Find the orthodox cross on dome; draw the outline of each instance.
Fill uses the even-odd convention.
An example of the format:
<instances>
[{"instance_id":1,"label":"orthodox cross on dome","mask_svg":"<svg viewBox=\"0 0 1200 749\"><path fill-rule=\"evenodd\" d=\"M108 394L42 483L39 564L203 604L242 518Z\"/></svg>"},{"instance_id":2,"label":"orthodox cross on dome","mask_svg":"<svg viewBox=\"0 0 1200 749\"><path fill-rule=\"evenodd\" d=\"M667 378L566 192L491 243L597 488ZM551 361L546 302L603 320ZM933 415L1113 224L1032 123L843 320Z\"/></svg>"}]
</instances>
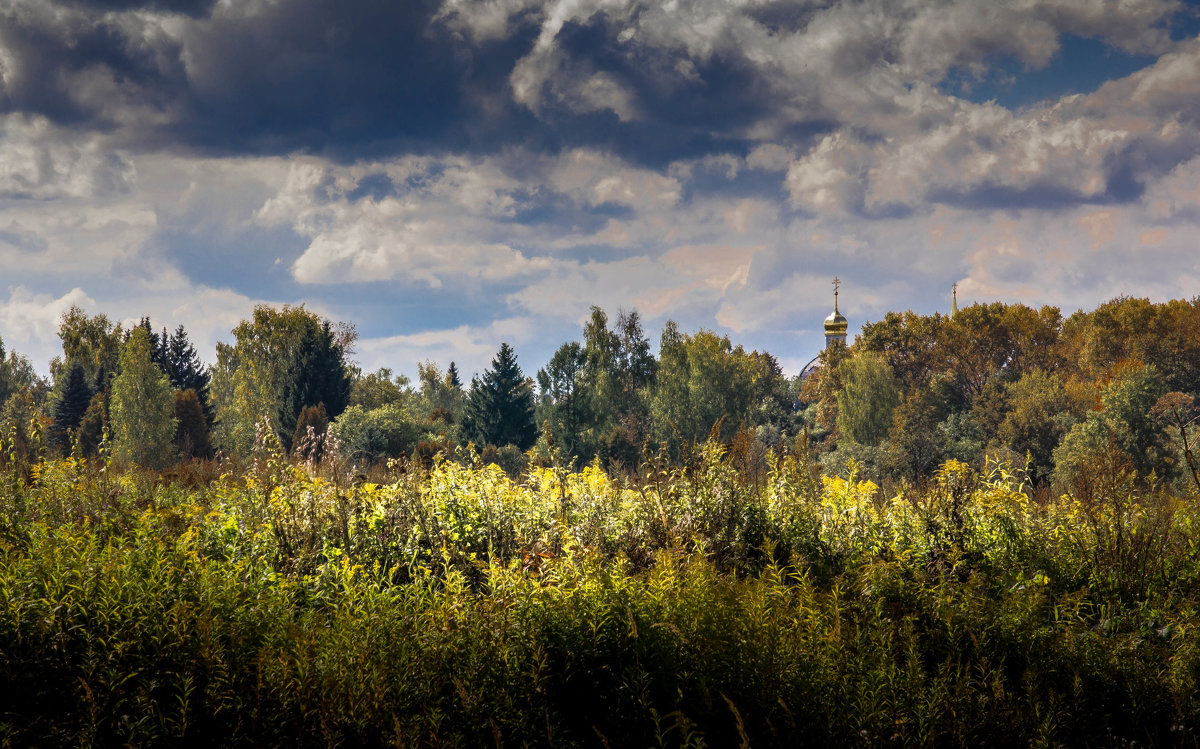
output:
<instances>
[{"instance_id":1,"label":"orthodox cross on dome","mask_svg":"<svg viewBox=\"0 0 1200 749\"><path fill-rule=\"evenodd\" d=\"M845 344L847 335L848 322L838 309L838 296L841 282L839 277L835 277L833 281L835 301L834 311L825 319L824 327L827 347L835 342Z\"/></svg>"}]
</instances>

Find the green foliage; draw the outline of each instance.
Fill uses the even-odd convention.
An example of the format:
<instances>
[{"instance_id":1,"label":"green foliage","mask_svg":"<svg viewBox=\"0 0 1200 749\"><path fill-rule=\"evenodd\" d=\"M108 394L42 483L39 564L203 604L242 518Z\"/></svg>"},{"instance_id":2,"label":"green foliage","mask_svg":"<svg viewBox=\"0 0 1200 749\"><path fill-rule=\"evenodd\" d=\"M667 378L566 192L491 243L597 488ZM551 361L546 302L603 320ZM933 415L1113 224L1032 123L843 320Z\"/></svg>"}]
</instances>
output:
<instances>
[{"instance_id":1,"label":"green foliage","mask_svg":"<svg viewBox=\"0 0 1200 749\"><path fill-rule=\"evenodd\" d=\"M1194 504L1142 491L1119 461L1097 464L1092 484L1034 503L1003 465L980 474L957 462L944 465L926 488L889 496L855 474L814 480L801 445L769 454L766 477L756 484L715 444L708 444L687 468L659 467L633 488L591 466L578 472L535 467L517 484L496 467L441 460L430 469L354 486L266 457L251 470L189 487L73 459L39 464L31 481L0 471L0 688L5 697L3 739L15 745L372 745L849 746L1178 745L1200 729L1200 663L1194 593L1200 581L1200 517Z\"/></svg>"},{"instance_id":2,"label":"green foliage","mask_svg":"<svg viewBox=\"0 0 1200 749\"><path fill-rule=\"evenodd\" d=\"M121 372L112 382L111 409L114 455L118 462L152 468L163 468L176 457L174 440L176 432L175 400L169 379L151 360L151 342L149 333L137 326L122 349L119 360Z\"/></svg>"},{"instance_id":3,"label":"green foliage","mask_svg":"<svg viewBox=\"0 0 1200 749\"><path fill-rule=\"evenodd\" d=\"M65 455L71 452L71 442L90 404L93 394L82 365L76 361L70 368L53 407L53 420L50 430L50 439Z\"/></svg>"},{"instance_id":4,"label":"green foliage","mask_svg":"<svg viewBox=\"0 0 1200 749\"><path fill-rule=\"evenodd\" d=\"M1089 312L1081 311L1071 316L1063 326L1063 342L1070 358L1091 378L1099 378L1122 361L1133 360L1152 365L1164 378L1169 389L1192 393L1200 391L1200 296L1189 300L1172 300L1163 304L1154 304L1146 299L1118 297Z\"/></svg>"},{"instance_id":5,"label":"green foliage","mask_svg":"<svg viewBox=\"0 0 1200 749\"><path fill-rule=\"evenodd\" d=\"M690 335L682 334L673 322L668 322L662 333L657 376L652 399L651 410L657 436L662 443L677 447L702 441L716 428L724 440L730 440L741 425L778 424L791 409L790 392L776 361L768 354L746 351L740 346L733 346L729 339L705 330Z\"/></svg>"},{"instance_id":6,"label":"green foliage","mask_svg":"<svg viewBox=\"0 0 1200 749\"><path fill-rule=\"evenodd\" d=\"M880 356L866 351L846 361L840 366L845 370L842 374L843 386L837 393L838 416L837 423L839 431L843 437L864 445L875 446L885 439L892 424L893 411L901 400L901 392L891 368Z\"/></svg>"},{"instance_id":7,"label":"green foliage","mask_svg":"<svg viewBox=\"0 0 1200 749\"><path fill-rule=\"evenodd\" d=\"M422 433L420 427L408 413L394 403L367 411L363 406L350 406L329 426L328 434L337 446L337 452L352 461L361 462L371 462L412 452Z\"/></svg>"},{"instance_id":8,"label":"green foliage","mask_svg":"<svg viewBox=\"0 0 1200 749\"><path fill-rule=\"evenodd\" d=\"M1165 383L1152 366L1130 363L1117 368L1113 378L1099 393L1100 408L1088 413L1086 418L1072 428L1054 452L1054 461L1061 478L1068 480L1111 446L1123 453L1139 476L1143 478L1156 474L1161 478L1170 478L1177 469L1164 422L1152 410L1157 401L1166 391Z\"/></svg>"},{"instance_id":9,"label":"green foliage","mask_svg":"<svg viewBox=\"0 0 1200 749\"><path fill-rule=\"evenodd\" d=\"M174 445L179 455L185 459L197 458L206 459L211 458L214 452L211 442L210 432L200 399L196 390L195 389L174 390L174 416L177 424L174 439Z\"/></svg>"},{"instance_id":10,"label":"green foliage","mask_svg":"<svg viewBox=\"0 0 1200 749\"><path fill-rule=\"evenodd\" d=\"M281 442L289 442L295 428L295 421L304 406L324 403L328 414L336 418L348 402L351 384L346 362L356 336L351 326L336 326L301 307L274 308L259 305L251 320L243 320L233 331L236 341L234 345L218 343L217 362L212 374L212 399L217 417L215 433L218 445L232 454L249 455L255 442L258 424L265 418L269 420Z\"/></svg>"},{"instance_id":11,"label":"green foliage","mask_svg":"<svg viewBox=\"0 0 1200 749\"><path fill-rule=\"evenodd\" d=\"M565 454L587 458L594 454L596 435L590 429L592 400L585 381L586 355L578 342L564 344L554 353L546 367L538 371L537 378L540 391L538 411L538 422L544 424L551 443Z\"/></svg>"},{"instance_id":12,"label":"green foliage","mask_svg":"<svg viewBox=\"0 0 1200 749\"><path fill-rule=\"evenodd\" d=\"M352 378L347 368L348 343L337 338L330 322L324 319L317 325L315 317L308 317L298 339L294 343L291 360L283 380L280 394L279 435L288 449L300 415L306 407L322 406L329 417L335 418L341 414L348 404L352 387Z\"/></svg>"},{"instance_id":13,"label":"green foliage","mask_svg":"<svg viewBox=\"0 0 1200 749\"><path fill-rule=\"evenodd\" d=\"M458 376L456 365L452 361L444 375L436 363L427 361L418 364L418 379L420 383L420 412L427 421L439 423L441 430L449 437L455 425L461 421L464 405L465 394ZM447 439L452 442L456 440Z\"/></svg>"},{"instance_id":14,"label":"green foliage","mask_svg":"<svg viewBox=\"0 0 1200 749\"><path fill-rule=\"evenodd\" d=\"M100 391L93 396L81 421L76 434L75 457L80 458L89 458L97 455L106 436L110 432L109 423L108 395Z\"/></svg>"},{"instance_id":15,"label":"green foliage","mask_svg":"<svg viewBox=\"0 0 1200 749\"><path fill-rule=\"evenodd\" d=\"M1070 402L1061 378L1035 369L1007 387L1011 408L997 428L996 436L1012 453L1028 461L1032 479L1039 481L1047 480L1054 468L1053 452L1075 421L1070 411Z\"/></svg>"},{"instance_id":16,"label":"green foliage","mask_svg":"<svg viewBox=\"0 0 1200 749\"><path fill-rule=\"evenodd\" d=\"M353 378L348 405L358 405L369 411L387 405L408 406L413 396L409 379L403 375L395 375L390 368L382 367L375 372Z\"/></svg>"},{"instance_id":17,"label":"green foliage","mask_svg":"<svg viewBox=\"0 0 1200 749\"><path fill-rule=\"evenodd\" d=\"M157 337L156 362L167 375L173 388L178 391L193 391L209 428L213 424L215 417L210 401L209 391L211 379L210 373L200 360L199 356L189 338L183 324L179 324L169 336L165 328Z\"/></svg>"},{"instance_id":18,"label":"green foliage","mask_svg":"<svg viewBox=\"0 0 1200 749\"><path fill-rule=\"evenodd\" d=\"M532 446L537 439L532 388L516 361L515 352L507 343L503 343L482 379L474 379L465 405L463 421L463 437L480 445L502 446L512 444L524 451Z\"/></svg>"},{"instance_id":19,"label":"green foliage","mask_svg":"<svg viewBox=\"0 0 1200 749\"><path fill-rule=\"evenodd\" d=\"M939 426L941 418L934 394L931 390L919 389L907 397L895 411L893 423L889 436L889 464L898 475L911 479L916 479L926 475L943 460L943 441Z\"/></svg>"},{"instance_id":20,"label":"green foliage","mask_svg":"<svg viewBox=\"0 0 1200 749\"><path fill-rule=\"evenodd\" d=\"M80 308L73 306L61 317L58 334L62 342L64 359L51 362L51 372L55 381L67 375L67 371L75 362L83 366L89 385L95 390L109 390L112 379L119 372L119 358L125 338L121 325L112 323L104 314L89 316Z\"/></svg>"}]
</instances>

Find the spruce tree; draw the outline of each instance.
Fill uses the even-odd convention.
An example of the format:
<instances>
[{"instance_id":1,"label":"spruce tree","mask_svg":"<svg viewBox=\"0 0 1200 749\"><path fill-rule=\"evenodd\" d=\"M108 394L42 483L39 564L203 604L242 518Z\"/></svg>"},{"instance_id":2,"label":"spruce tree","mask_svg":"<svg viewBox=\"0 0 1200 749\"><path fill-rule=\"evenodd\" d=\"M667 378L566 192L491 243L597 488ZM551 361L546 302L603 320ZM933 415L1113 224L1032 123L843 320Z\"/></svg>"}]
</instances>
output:
<instances>
[{"instance_id":1,"label":"spruce tree","mask_svg":"<svg viewBox=\"0 0 1200 749\"><path fill-rule=\"evenodd\" d=\"M284 382L279 418L281 439L286 440L285 447L291 448L291 438L294 434L301 412L307 407L323 406L328 418L335 419L344 411L349 402L353 381L346 363L344 348L336 341L331 324L327 320L318 326L312 326L304 330L293 355L289 375Z\"/></svg>"},{"instance_id":2,"label":"spruce tree","mask_svg":"<svg viewBox=\"0 0 1200 749\"><path fill-rule=\"evenodd\" d=\"M213 452L208 424L196 391L190 389L174 390L174 413L177 424L174 443L182 458L212 458Z\"/></svg>"},{"instance_id":3,"label":"spruce tree","mask_svg":"<svg viewBox=\"0 0 1200 749\"><path fill-rule=\"evenodd\" d=\"M512 444L525 451L533 445L537 438L532 387L517 363L515 352L507 343L502 343L497 355L482 379L474 378L463 418L465 436L480 445L489 444L499 446Z\"/></svg>"},{"instance_id":4,"label":"spruce tree","mask_svg":"<svg viewBox=\"0 0 1200 749\"><path fill-rule=\"evenodd\" d=\"M190 390L194 391L209 427L213 426L214 416L209 397L210 375L207 367L201 361L182 324L168 337L165 328L162 334L164 369L171 381L173 389L185 391Z\"/></svg>"},{"instance_id":5,"label":"spruce tree","mask_svg":"<svg viewBox=\"0 0 1200 749\"><path fill-rule=\"evenodd\" d=\"M84 368L77 362L70 367L66 382L53 409L53 421L50 431L50 440L66 453L71 450L71 436L79 426L89 406L93 394Z\"/></svg>"}]
</instances>

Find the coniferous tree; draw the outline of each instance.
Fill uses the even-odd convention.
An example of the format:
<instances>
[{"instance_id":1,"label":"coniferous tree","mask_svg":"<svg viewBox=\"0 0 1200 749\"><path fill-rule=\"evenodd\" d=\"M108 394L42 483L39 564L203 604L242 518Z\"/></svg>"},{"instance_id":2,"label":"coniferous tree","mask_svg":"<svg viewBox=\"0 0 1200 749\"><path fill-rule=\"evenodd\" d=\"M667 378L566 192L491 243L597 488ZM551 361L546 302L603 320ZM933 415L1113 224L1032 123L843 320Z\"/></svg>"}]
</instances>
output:
<instances>
[{"instance_id":1,"label":"coniferous tree","mask_svg":"<svg viewBox=\"0 0 1200 749\"><path fill-rule=\"evenodd\" d=\"M87 458L97 455L109 424L107 394L102 391L93 396L77 430L76 449L76 457Z\"/></svg>"},{"instance_id":2,"label":"coniferous tree","mask_svg":"<svg viewBox=\"0 0 1200 749\"><path fill-rule=\"evenodd\" d=\"M197 392L192 389L177 390L174 393L174 414L177 422L174 443L182 458L212 458L213 452L208 424Z\"/></svg>"},{"instance_id":3,"label":"coniferous tree","mask_svg":"<svg viewBox=\"0 0 1200 749\"><path fill-rule=\"evenodd\" d=\"M193 390L210 429L214 422L214 415L209 397L210 375L207 367L201 361L182 324L168 337L165 328L162 334L164 369L176 390Z\"/></svg>"},{"instance_id":4,"label":"coniferous tree","mask_svg":"<svg viewBox=\"0 0 1200 749\"><path fill-rule=\"evenodd\" d=\"M524 451L532 446L537 438L532 388L516 361L515 351L506 343L502 343L497 355L482 379L474 377L463 415L464 436L480 445L503 446L511 443Z\"/></svg>"},{"instance_id":5,"label":"coniferous tree","mask_svg":"<svg viewBox=\"0 0 1200 749\"><path fill-rule=\"evenodd\" d=\"M319 326L314 326L305 330L296 347L291 364L290 378L285 378L279 417L281 433L287 441L286 447L290 449L300 414L307 407L323 406L328 418L336 418L344 411L349 402L353 381L347 365L344 348L337 342L330 322L326 320Z\"/></svg>"},{"instance_id":6,"label":"coniferous tree","mask_svg":"<svg viewBox=\"0 0 1200 749\"><path fill-rule=\"evenodd\" d=\"M66 382L53 409L53 421L50 431L50 440L66 453L71 449L71 438L83 419L91 401L93 393L83 366L76 362L70 368Z\"/></svg>"},{"instance_id":7,"label":"coniferous tree","mask_svg":"<svg viewBox=\"0 0 1200 749\"><path fill-rule=\"evenodd\" d=\"M451 361L446 373L446 383L453 388L462 389L462 383L455 362Z\"/></svg>"}]
</instances>

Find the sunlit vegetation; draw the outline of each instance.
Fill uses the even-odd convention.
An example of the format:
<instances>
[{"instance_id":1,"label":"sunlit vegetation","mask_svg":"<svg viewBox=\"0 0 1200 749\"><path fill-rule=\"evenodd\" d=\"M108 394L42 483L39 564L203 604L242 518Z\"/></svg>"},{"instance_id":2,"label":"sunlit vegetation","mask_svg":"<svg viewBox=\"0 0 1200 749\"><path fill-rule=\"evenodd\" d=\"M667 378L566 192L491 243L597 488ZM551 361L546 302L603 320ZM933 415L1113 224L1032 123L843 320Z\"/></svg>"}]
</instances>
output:
<instances>
[{"instance_id":1,"label":"sunlit vegetation","mask_svg":"<svg viewBox=\"0 0 1200 749\"><path fill-rule=\"evenodd\" d=\"M1193 746L1200 729L1200 445L1200 302L1119 299L1063 320L1057 309L975 304L951 316L895 314L865 325L854 345L831 344L811 377L787 380L772 354L747 350L712 331L683 332L668 322L655 357L636 314L594 311L579 342L565 343L532 379L503 342L490 368L465 387L454 364L420 363L416 384L386 368L364 373L353 362L355 330L300 308L259 308L204 367L183 326L156 334L147 319L131 329L72 308L60 322L63 353L44 380L20 354L0 352L0 738L5 745L786 746Z\"/></svg>"},{"instance_id":2,"label":"sunlit vegetation","mask_svg":"<svg viewBox=\"0 0 1200 749\"><path fill-rule=\"evenodd\" d=\"M1063 495L1036 502L1018 474L999 464L982 473L951 461L927 485L890 495L855 475L817 476L801 443L764 454L761 474L737 469L740 457L711 442L678 466L649 460L638 477L612 476L598 467L569 471L544 454L519 481L469 455L437 459L428 471L409 463L356 478L345 462L289 463L268 429L245 464L198 464L172 477L115 468L107 455L23 465L10 457L0 480L0 737L12 745L112 744L676 746L1047 745L1190 745L1200 722L1200 612L1200 504L1195 497L1142 489L1120 451L1110 450Z\"/></svg>"}]
</instances>

